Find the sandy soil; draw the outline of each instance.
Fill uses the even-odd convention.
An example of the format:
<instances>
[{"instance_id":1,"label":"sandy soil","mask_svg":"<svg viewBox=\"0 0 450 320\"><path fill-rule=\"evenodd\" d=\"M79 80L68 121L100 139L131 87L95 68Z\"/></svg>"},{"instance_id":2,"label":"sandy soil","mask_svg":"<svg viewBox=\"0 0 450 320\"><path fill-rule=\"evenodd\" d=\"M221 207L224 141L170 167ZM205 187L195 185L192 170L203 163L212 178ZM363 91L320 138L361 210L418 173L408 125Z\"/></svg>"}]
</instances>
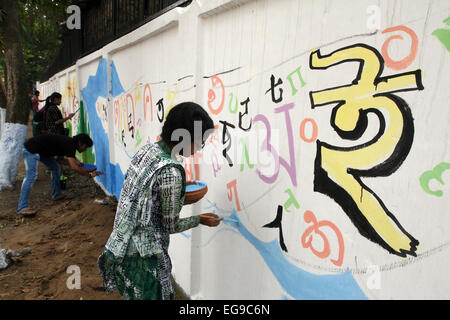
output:
<instances>
[{"instance_id":1,"label":"sandy soil","mask_svg":"<svg viewBox=\"0 0 450 320\"><path fill-rule=\"evenodd\" d=\"M51 201L51 186L50 175L43 164L39 163L38 178L33 187L30 197L30 207L39 210L36 216L31 218L20 217L16 213L21 184L25 174L24 159L20 159L15 190L0 192L0 246L5 249L19 250L30 247L31 253L23 257L16 258L8 268L0 272L0 300L56 299L85 300L108 299L122 299L117 291L110 295L102 289L102 280L97 269L97 261L111 232L115 215L116 199L107 197L103 192L91 179L78 175L67 167L62 168L68 180L64 193L73 196L73 199L57 202ZM73 273L67 273L68 266L77 265L81 273L81 289L68 289L66 282ZM186 299L178 287L176 299ZM96 204L95 199L106 199L108 204Z\"/></svg>"}]
</instances>

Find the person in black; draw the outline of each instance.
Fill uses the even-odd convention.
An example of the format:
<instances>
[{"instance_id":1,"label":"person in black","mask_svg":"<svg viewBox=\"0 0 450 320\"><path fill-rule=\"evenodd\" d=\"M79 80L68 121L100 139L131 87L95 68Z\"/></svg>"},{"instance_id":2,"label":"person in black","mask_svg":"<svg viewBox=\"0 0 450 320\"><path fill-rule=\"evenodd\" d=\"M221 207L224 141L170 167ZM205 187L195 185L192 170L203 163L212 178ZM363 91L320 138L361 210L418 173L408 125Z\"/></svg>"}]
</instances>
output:
<instances>
[{"instance_id":1,"label":"person in black","mask_svg":"<svg viewBox=\"0 0 450 320\"><path fill-rule=\"evenodd\" d=\"M44 107L44 124L45 128L49 134L56 134L65 135L64 122L73 118L74 113L69 114L69 117L63 118L62 114L58 107L61 103L62 95L55 91L52 95L47 98L46 103Z\"/></svg>"},{"instance_id":2,"label":"person in black","mask_svg":"<svg viewBox=\"0 0 450 320\"><path fill-rule=\"evenodd\" d=\"M40 161L51 171L52 191L52 199L56 201L69 198L62 194L60 184L61 167L58 163L63 163L65 157L70 168L79 174L87 176L94 177L104 173L93 170L88 170L83 168L81 163L75 158L76 151L80 152L84 152L87 148L92 147L93 143L90 137L85 134L80 134L71 138L63 135L46 134L31 138L24 143L23 156L26 168L26 174L22 184L17 213L24 215L33 215L37 212L28 207L28 200L31 189L37 177L37 171L38 161ZM58 157L58 162L55 159L54 157Z\"/></svg>"}]
</instances>

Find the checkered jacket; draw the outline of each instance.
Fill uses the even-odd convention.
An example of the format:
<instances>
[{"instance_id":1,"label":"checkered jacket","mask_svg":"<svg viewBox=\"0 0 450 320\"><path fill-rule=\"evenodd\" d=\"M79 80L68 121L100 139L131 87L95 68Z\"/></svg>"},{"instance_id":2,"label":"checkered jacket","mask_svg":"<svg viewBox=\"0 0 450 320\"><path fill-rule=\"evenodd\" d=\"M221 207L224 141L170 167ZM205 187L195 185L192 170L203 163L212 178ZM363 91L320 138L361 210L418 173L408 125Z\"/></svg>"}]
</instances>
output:
<instances>
[{"instance_id":1,"label":"checkered jacket","mask_svg":"<svg viewBox=\"0 0 450 320\"><path fill-rule=\"evenodd\" d=\"M184 202L186 185L184 168L179 162L171 158L170 149L161 141L154 144L149 144L140 149L133 158L126 174L117 209L113 230L105 247L120 261L125 255L131 255L139 252L141 257L156 255L160 258L168 259L169 264L168 250L170 234L184 231L199 225L200 221L198 216L183 218L178 217Z\"/></svg>"}]
</instances>

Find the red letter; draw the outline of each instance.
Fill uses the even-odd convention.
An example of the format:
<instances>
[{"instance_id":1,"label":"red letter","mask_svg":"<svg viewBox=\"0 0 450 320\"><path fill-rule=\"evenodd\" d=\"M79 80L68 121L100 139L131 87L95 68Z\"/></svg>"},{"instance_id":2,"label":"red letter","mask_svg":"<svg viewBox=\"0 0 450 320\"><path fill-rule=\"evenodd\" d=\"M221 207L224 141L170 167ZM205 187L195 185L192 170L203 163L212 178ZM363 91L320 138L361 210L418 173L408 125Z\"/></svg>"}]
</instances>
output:
<instances>
[{"instance_id":1,"label":"red letter","mask_svg":"<svg viewBox=\"0 0 450 320\"><path fill-rule=\"evenodd\" d=\"M151 116L151 121L153 121L153 109L152 96L151 89L149 84L147 84L144 89L144 120L146 120L146 112L148 104L150 103L150 104L151 112L150 110Z\"/></svg>"},{"instance_id":2,"label":"red letter","mask_svg":"<svg viewBox=\"0 0 450 320\"><path fill-rule=\"evenodd\" d=\"M212 76L211 79L212 85L214 89L219 84L222 92L222 96L220 104L218 108L214 109L211 104L216 98L216 95L214 91L215 90L209 89L208 94L208 106L212 113L215 115L219 114L222 110L224 106L225 92L225 90L222 82L220 78L216 76Z\"/></svg>"},{"instance_id":3,"label":"red letter","mask_svg":"<svg viewBox=\"0 0 450 320\"><path fill-rule=\"evenodd\" d=\"M227 195L228 195L228 198L231 202L233 195L233 191L234 189L235 198L237 209L237 211L239 211L241 210L239 202L239 200L237 192L236 184L237 182L235 178L234 180L227 184L227 188L229 192Z\"/></svg>"},{"instance_id":4,"label":"red letter","mask_svg":"<svg viewBox=\"0 0 450 320\"><path fill-rule=\"evenodd\" d=\"M308 143L314 142L317 138L318 134L318 128L316 123L314 119L308 118L307 118L303 120L300 126L300 135L301 139ZM313 130L311 138L309 138L309 139L305 137L305 131L306 123L307 123L310 122Z\"/></svg>"},{"instance_id":5,"label":"red letter","mask_svg":"<svg viewBox=\"0 0 450 320\"><path fill-rule=\"evenodd\" d=\"M318 222L313 212L309 211L305 211L304 218L305 222L310 223L312 222L312 226L308 227L303 234L301 239L303 248L307 248L310 247L311 251L320 258L327 258L330 254L330 247L329 242L325 234L319 230L322 227L327 226L331 228L335 233L338 239L339 248L339 252L338 259L336 260L331 259L331 262L337 266L341 266L343 262L344 252L344 243L342 235L340 231L334 224L329 221L325 221ZM311 244L312 242L312 235L307 241L307 237L314 231L316 234L320 235L324 243L324 249L320 252L314 249Z\"/></svg>"},{"instance_id":6,"label":"red letter","mask_svg":"<svg viewBox=\"0 0 450 320\"><path fill-rule=\"evenodd\" d=\"M402 26L395 26L397 27L388 28L382 31L383 34L389 32L398 31L402 31L408 34L411 38L412 44L411 42L410 54L405 58L399 61L395 61L390 58L388 52L388 47L391 40L396 39L403 39L402 35L395 35L388 38L384 43L382 47L382 55L385 61L385 65L390 68L396 70L401 70L407 68L414 60L416 56L418 49L418 38L414 31L408 27Z\"/></svg>"}]
</instances>

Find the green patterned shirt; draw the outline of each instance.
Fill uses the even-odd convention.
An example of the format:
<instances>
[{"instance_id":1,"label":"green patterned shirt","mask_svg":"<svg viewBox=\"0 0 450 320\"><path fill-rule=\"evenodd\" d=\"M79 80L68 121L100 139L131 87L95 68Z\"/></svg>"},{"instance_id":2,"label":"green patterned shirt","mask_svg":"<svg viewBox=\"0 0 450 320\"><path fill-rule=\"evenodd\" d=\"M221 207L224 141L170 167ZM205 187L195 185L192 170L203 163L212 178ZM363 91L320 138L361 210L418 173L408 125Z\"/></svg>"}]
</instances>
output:
<instances>
[{"instance_id":1,"label":"green patterned shirt","mask_svg":"<svg viewBox=\"0 0 450 320\"><path fill-rule=\"evenodd\" d=\"M200 221L198 216L180 218L179 214L184 203L186 185L184 167L175 159L171 158L171 150L161 141L154 144L147 145L140 149L133 158L126 174L117 209L113 230L105 247L114 257L118 264L127 256L139 256L143 258L147 257L156 256L158 260L157 277L161 284L164 296L168 296L173 290L170 282L171 262L168 253L170 234L182 232L199 225ZM100 270L104 279L104 284L109 292L114 289L113 282L105 278L105 273Z\"/></svg>"}]
</instances>

